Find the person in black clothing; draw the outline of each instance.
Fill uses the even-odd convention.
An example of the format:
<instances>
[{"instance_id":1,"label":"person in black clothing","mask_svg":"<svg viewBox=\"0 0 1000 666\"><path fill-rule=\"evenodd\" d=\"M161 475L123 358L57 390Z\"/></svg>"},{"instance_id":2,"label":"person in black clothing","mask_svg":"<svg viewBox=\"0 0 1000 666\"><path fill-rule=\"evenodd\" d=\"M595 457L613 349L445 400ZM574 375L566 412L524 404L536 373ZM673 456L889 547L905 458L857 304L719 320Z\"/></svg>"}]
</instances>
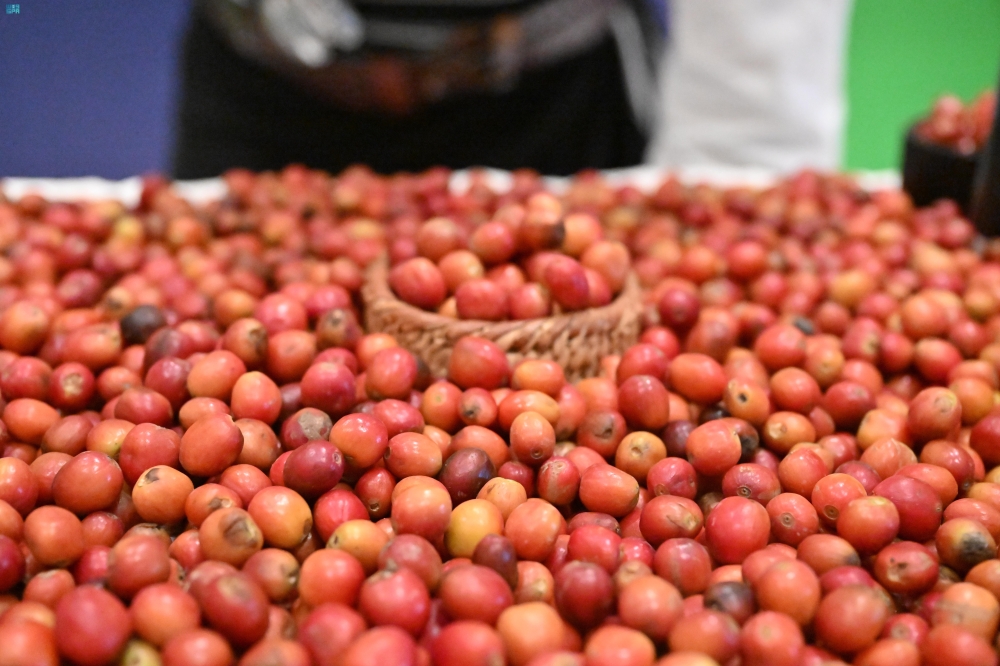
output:
<instances>
[{"instance_id":1,"label":"person in black clothing","mask_svg":"<svg viewBox=\"0 0 1000 666\"><path fill-rule=\"evenodd\" d=\"M268 171L295 162L336 173L351 164L364 163L380 172L417 171L436 165L458 168L484 166L511 169L529 167L548 174L570 174L585 168L613 168L641 163L647 139L645 100L653 96L647 57L656 58L649 45L656 26L642 8L646 0L460 0L231 0L203 0L196 4L183 45L182 84L174 159L174 177L184 179L216 176L233 166Z\"/></svg>"}]
</instances>

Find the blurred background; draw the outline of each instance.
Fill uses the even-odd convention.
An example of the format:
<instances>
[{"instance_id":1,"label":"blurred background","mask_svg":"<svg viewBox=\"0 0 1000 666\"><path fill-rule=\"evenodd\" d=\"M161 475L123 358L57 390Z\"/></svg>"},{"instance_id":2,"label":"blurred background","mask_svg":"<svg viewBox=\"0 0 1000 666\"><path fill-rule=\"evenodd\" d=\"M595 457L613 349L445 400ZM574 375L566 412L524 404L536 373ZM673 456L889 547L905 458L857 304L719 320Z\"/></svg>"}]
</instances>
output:
<instances>
[{"instance_id":1,"label":"blurred background","mask_svg":"<svg viewBox=\"0 0 1000 666\"><path fill-rule=\"evenodd\" d=\"M115 178L169 169L178 50L191 0L162 0L138 2L134 0L20 0L16 14L6 0L0 12L0 176L62 177L92 175ZM845 85L848 113L843 150L843 166L849 169L882 169L899 167L903 131L914 119L925 114L937 96L948 91L968 101L983 90L996 85L1000 52L1000 0L855 0L848 41Z\"/></svg>"}]
</instances>

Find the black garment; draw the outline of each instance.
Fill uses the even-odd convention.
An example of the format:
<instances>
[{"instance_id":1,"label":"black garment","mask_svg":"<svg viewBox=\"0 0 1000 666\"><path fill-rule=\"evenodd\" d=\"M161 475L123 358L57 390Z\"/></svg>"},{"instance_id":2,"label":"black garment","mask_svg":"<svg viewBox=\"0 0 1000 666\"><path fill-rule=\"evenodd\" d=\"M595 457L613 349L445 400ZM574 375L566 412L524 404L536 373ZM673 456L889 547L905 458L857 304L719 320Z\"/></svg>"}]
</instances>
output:
<instances>
[{"instance_id":1,"label":"black garment","mask_svg":"<svg viewBox=\"0 0 1000 666\"><path fill-rule=\"evenodd\" d=\"M351 0L351 4L364 16L391 18L397 20L405 20L409 19L443 21L492 18L499 13L516 13L540 3L544 0L478 0L471 2L440 0Z\"/></svg>"},{"instance_id":2,"label":"black garment","mask_svg":"<svg viewBox=\"0 0 1000 666\"><path fill-rule=\"evenodd\" d=\"M640 163L646 140L632 118L616 47L610 36L591 51L549 68L524 73L513 92L493 95L473 94L447 100L404 118L347 111L323 104L276 74L236 55L203 17L195 12L185 39L182 70L183 78L173 175L181 179L213 177L234 166L267 171L295 162L335 173L352 164L366 164L380 172L419 171L437 164L454 168L485 166L510 169L529 167L548 174L570 174L584 168L614 168Z\"/></svg>"}]
</instances>

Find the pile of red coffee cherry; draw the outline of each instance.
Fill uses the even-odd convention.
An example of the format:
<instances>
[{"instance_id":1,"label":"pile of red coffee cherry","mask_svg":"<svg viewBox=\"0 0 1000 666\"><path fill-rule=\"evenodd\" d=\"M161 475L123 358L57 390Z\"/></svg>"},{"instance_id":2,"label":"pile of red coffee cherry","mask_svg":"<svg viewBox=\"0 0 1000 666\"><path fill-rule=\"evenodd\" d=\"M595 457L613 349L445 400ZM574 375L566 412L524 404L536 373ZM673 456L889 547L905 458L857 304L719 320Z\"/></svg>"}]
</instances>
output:
<instances>
[{"instance_id":1,"label":"pile of red coffee cherry","mask_svg":"<svg viewBox=\"0 0 1000 666\"><path fill-rule=\"evenodd\" d=\"M294 166L277 173L228 172L223 199L193 206L160 178L148 178L134 210L114 201L50 202L34 194L0 204L0 665L179 666L807 666L995 666L1000 604L1000 242L983 240L949 201L918 210L900 190L866 192L848 177L802 172L762 189L689 185L667 176L650 192L582 172L557 192L534 172L518 171L503 189L478 171L456 192L446 169L384 177L357 167L335 176ZM496 342L473 336L458 341L442 378L383 331L364 330L360 291L367 269L386 254L395 295L416 307L460 319L529 319L606 305L633 273L643 289L643 331L639 343L601 360L601 373L572 382L553 360L511 362Z\"/></svg>"},{"instance_id":2,"label":"pile of red coffee cherry","mask_svg":"<svg viewBox=\"0 0 1000 666\"><path fill-rule=\"evenodd\" d=\"M992 128L996 105L996 92L988 91L981 94L967 105L961 99L953 95L943 95L936 100L928 117L922 120L916 127L917 135L930 142L950 148L962 154L971 155L982 149L988 140Z\"/></svg>"}]
</instances>

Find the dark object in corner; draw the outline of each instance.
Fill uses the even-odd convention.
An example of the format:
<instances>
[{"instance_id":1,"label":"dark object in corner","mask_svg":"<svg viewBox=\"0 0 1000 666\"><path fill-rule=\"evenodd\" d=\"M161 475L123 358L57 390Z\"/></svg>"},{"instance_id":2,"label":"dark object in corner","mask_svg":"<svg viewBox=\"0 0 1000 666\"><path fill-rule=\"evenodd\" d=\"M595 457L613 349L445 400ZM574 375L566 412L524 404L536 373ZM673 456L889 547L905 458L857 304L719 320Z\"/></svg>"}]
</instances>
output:
<instances>
[{"instance_id":1,"label":"dark object in corner","mask_svg":"<svg viewBox=\"0 0 1000 666\"><path fill-rule=\"evenodd\" d=\"M1000 113L995 113L991 133L988 143L980 152L980 158L973 189L970 218L977 230L984 235L990 237L1000 236Z\"/></svg>"},{"instance_id":2,"label":"dark object in corner","mask_svg":"<svg viewBox=\"0 0 1000 666\"><path fill-rule=\"evenodd\" d=\"M942 198L952 199L957 203L964 213L969 214L973 184L979 153L963 154L951 148L939 145L922 138L915 132L915 127L911 127L906 137L903 170L903 189L910 195L917 206L926 206Z\"/></svg>"}]
</instances>

